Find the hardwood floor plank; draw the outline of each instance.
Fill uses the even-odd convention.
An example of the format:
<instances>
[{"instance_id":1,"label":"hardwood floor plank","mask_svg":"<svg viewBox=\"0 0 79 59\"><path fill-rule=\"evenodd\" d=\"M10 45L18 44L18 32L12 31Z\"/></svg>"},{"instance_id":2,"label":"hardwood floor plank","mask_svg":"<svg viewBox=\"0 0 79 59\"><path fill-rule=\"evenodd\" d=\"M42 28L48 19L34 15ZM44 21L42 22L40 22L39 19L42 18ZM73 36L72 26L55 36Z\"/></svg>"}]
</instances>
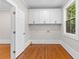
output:
<instances>
[{"instance_id":1,"label":"hardwood floor plank","mask_svg":"<svg viewBox=\"0 0 79 59\"><path fill-rule=\"evenodd\" d=\"M17 59L73 59L71 55L59 44L44 44L46 45L42 44L32 44L34 45L30 45Z\"/></svg>"},{"instance_id":2,"label":"hardwood floor plank","mask_svg":"<svg viewBox=\"0 0 79 59\"><path fill-rule=\"evenodd\" d=\"M10 45L8 44L0 44L0 59L10 59Z\"/></svg>"}]
</instances>

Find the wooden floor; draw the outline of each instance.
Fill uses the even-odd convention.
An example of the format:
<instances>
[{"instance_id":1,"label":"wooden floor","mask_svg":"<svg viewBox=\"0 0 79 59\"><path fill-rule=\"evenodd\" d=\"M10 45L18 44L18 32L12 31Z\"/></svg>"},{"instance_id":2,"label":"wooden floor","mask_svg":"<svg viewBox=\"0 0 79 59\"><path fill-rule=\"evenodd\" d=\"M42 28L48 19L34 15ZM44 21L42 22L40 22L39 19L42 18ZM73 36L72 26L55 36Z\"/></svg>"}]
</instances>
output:
<instances>
[{"instance_id":1,"label":"wooden floor","mask_svg":"<svg viewBox=\"0 0 79 59\"><path fill-rule=\"evenodd\" d=\"M30 45L17 59L73 59L71 55L59 44L52 44L46 45L42 45L36 44L38 45L32 44L34 45Z\"/></svg>"},{"instance_id":2,"label":"wooden floor","mask_svg":"<svg viewBox=\"0 0 79 59\"><path fill-rule=\"evenodd\" d=\"M10 45L8 44L0 44L0 59L10 59Z\"/></svg>"}]
</instances>

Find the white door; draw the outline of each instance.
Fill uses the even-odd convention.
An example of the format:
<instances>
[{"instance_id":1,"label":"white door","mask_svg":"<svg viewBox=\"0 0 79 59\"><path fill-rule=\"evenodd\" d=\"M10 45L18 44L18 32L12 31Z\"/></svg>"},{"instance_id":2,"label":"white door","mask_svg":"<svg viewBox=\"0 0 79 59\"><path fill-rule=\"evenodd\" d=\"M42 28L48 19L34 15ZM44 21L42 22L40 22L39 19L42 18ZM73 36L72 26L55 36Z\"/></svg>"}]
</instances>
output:
<instances>
[{"instance_id":1,"label":"white door","mask_svg":"<svg viewBox=\"0 0 79 59\"><path fill-rule=\"evenodd\" d=\"M24 40L25 42L25 33L24 35L25 31L25 13L19 9L17 7L16 12L16 57L23 51L25 43Z\"/></svg>"}]
</instances>

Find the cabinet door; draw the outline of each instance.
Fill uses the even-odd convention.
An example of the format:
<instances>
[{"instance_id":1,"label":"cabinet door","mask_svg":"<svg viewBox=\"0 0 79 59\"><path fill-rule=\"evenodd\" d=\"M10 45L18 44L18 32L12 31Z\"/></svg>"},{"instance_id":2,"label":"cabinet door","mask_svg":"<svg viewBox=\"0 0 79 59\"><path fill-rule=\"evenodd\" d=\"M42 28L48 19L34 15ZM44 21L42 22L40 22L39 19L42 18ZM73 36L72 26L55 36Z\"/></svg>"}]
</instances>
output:
<instances>
[{"instance_id":1,"label":"cabinet door","mask_svg":"<svg viewBox=\"0 0 79 59\"><path fill-rule=\"evenodd\" d=\"M41 23L40 20L41 20L40 17L40 10L35 10L34 13L34 18L35 24L40 24Z\"/></svg>"},{"instance_id":2,"label":"cabinet door","mask_svg":"<svg viewBox=\"0 0 79 59\"><path fill-rule=\"evenodd\" d=\"M40 11L36 9L32 9L30 10L29 11L29 24L39 24L40 22Z\"/></svg>"},{"instance_id":3,"label":"cabinet door","mask_svg":"<svg viewBox=\"0 0 79 59\"><path fill-rule=\"evenodd\" d=\"M48 9L44 9L42 10L41 11L41 19L44 25L45 24L49 24L49 16L50 14Z\"/></svg>"},{"instance_id":4,"label":"cabinet door","mask_svg":"<svg viewBox=\"0 0 79 59\"><path fill-rule=\"evenodd\" d=\"M34 14L30 9L29 11L29 24L33 24L33 15L34 17L33 13Z\"/></svg>"},{"instance_id":5,"label":"cabinet door","mask_svg":"<svg viewBox=\"0 0 79 59\"><path fill-rule=\"evenodd\" d=\"M61 18L62 20L61 16L62 17L61 9L57 9L59 10L56 10L56 14L55 19L56 17L56 22L57 24L61 24Z\"/></svg>"},{"instance_id":6,"label":"cabinet door","mask_svg":"<svg viewBox=\"0 0 79 59\"><path fill-rule=\"evenodd\" d=\"M61 23L61 9L54 9L49 11L50 13L49 19L49 23L56 24Z\"/></svg>"}]
</instances>

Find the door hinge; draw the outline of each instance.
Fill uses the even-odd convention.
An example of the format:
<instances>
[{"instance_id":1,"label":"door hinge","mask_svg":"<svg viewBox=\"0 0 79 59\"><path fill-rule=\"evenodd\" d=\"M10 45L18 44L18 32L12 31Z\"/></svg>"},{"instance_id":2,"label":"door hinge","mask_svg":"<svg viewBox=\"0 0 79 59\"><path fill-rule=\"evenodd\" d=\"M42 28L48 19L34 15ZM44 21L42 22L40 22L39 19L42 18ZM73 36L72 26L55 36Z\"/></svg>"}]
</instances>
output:
<instances>
[{"instance_id":1,"label":"door hinge","mask_svg":"<svg viewBox=\"0 0 79 59\"><path fill-rule=\"evenodd\" d=\"M13 51L13 53L16 53L16 51Z\"/></svg>"},{"instance_id":2,"label":"door hinge","mask_svg":"<svg viewBox=\"0 0 79 59\"><path fill-rule=\"evenodd\" d=\"M14 10L13 14L15 15L16 13Z\"/></svg>"},{"instance_id":3,"label":"door hinge","mask_svg":"<svg viewBox=\"0 0 79 59\"><path fill-rule=\"evenodd\" d=\"M13 34L17 33L15 32L17 31L13 31Z\"/></svg>"}]
</instances>

